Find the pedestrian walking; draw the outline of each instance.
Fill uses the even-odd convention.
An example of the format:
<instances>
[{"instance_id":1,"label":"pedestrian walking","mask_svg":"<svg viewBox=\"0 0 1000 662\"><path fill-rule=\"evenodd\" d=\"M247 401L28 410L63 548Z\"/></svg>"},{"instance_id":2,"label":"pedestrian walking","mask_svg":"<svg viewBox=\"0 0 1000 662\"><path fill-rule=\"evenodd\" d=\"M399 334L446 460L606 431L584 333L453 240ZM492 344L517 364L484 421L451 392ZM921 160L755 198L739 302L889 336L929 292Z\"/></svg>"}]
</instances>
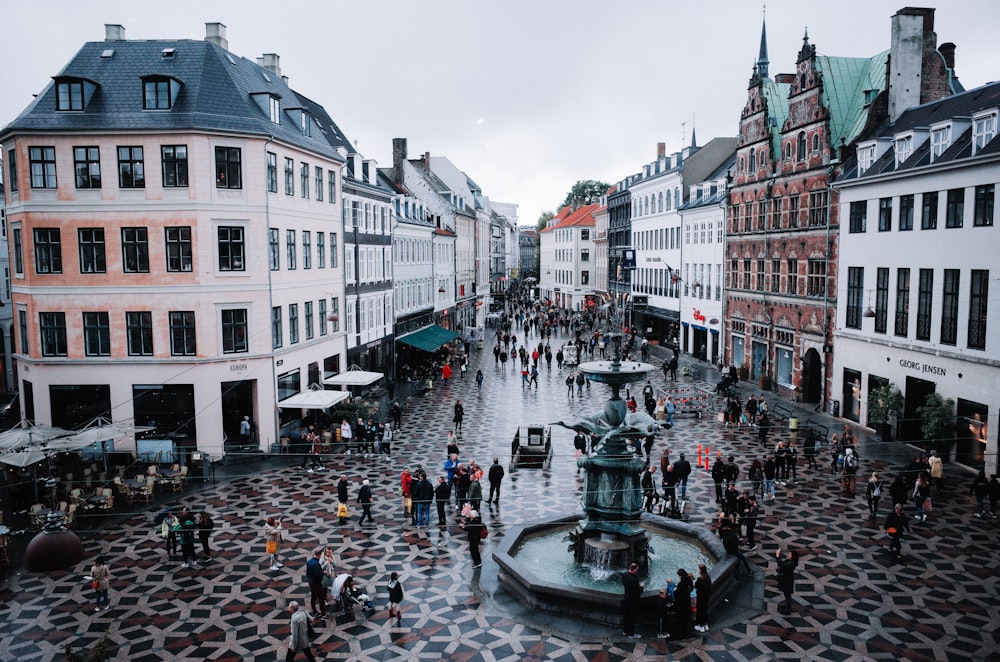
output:
<instances>
[{"instance_id":1,"label":"pedestrian walking","mask_svg":"<svg viewBox=\"0 0 1000 662\"><path fill-rule=\"evenodd\" d=\"M209 544L211 533L214 527L214 523L210 516L207 512L203 511L199 515L197 522L198 533L202 547L204 556L204 561L211 561L211 552Z\"/></svg>"},{"instance_id":2,"label":"pedestrian walking","mask_svg":"<svg viewBox=\"0 0 1000 662\"><path fill-rule=\"evenodd\" d=\"M779 612L786 614L791 614L792 598L794 591L795 577L795 573L798 563L798 554L794 550L790 550L784 553L779 549L776 553L778 584L779 589L784 596L784 601L783 605L779 606Z\"/></svg>"},{"instance_id":3,"label":"pedestrian walking","mask_svg":"<svg viewBox=\"0 0 1000 662\"><path fill-rule=\"evenodd\" d=\"M311 643L309 635L309 623L307 614L299 609L299 605L297 601L292 601L289 605L288 610L291 615L290 622L290 627L291 631L288 649L285 658L286 662L292 662L299 651L303 652L307 660L311 662L315 662L315 658L310 648Z\"/></svg>"},{"instance_id":4,"label":"pedestrian walking","mask_svg":"<svg viewBox=\"0 0 1000 662\"><path fill-rule=\"evenodd\" d=\"M270 570L275 571L280 569L283 565L279 560L279 546L282 539L282 516L277 518L270 516L265 519L264 531L266 546L266 552L270 557L271 566Z\"/></svg>"},{"instance_id":5,"label":"pedestrian walking","mask_svg":"<svg viewBox=\"0 0 1000 662\"><path fill-rule=\"evenodd\" d=\"M574 379L575 375L571 371L565 381L567 388L567 396L571 398L573 397L573 393Z\"/></svg>"},{"instance_id":6,"label":"pedestrian walking","mask_svg":"<svg viewBox=\"0 0 1000 662\"><path fill-rule=\"evenodd\" d=\"M369 479L364 479L358 494L358 502L362 509L362 515L358 522L358 526L364 525L366 518L370 524L374 523L372 516L371 509L373 499L372 490Z\"/></svg>"},{"instance_id":7,"label":"pedestrian walking","mask_svg":"<svg viewBox=\"0 0 1000 662\"><path fill-rule=\"evenodd\" d=\"M882 491L882 482L877 473L873 472L867 484L866 491L866 496L871 518L877 517L878 506Z\"/></svg>"},{"instance_id":8,"label":"pedestrian walking","mask_svg":"<svg viewBox=\"0 0 1000 662\"><path fill-rule=\"evenodd\" d=\"M696 622L694 628L697 631L703 633L708 632L709 628L707 622L707 614L712 592L712 581L705 564L698 564L699 575L694 584L697 596L696 609Z\"/></svg>"},{"instance_id":9,"label":"pedestrian walking","mask_svg":"<svg viewBox=\"0 0 1000 662\"><path fill-rule=\"evenodd\" d=\"M468 519L463 525L466 532L469 545L470 554L474 569L480 568L482 564L480 549L481 540L484 538L485 526L482 522L479 512L473 509L469 513Z\"/></svg>"},{"instance_id":10,"label":"pedestrian walking","mask_svg":"<svg viewBox=\"0 0 1000 662\"><path fill-rule=\"evenodd\" d=\"M389 597L389 610L388 610L390 621L395 614L397 621L397 626L401 624L401 605L404 595L403 587L399 580L397 572L392 572L390 576L390 580L387 586L387 590Z\"/></svg>"},{"instance_id":11,"label":"pedestrian walking","mask_svg":"<svg viewBox=\"0 0 1000 662\"><path fill-rule=\"evenodd\" d=\"M644 583L640 582L638 576L639 567L637 563L631 563L627 572L622 574L622 581L624 592L622 607L623 634L628 637L637 639L642 637L635 630L635 623L638 612L641 595L644 588Z\"/></svg>"},{"instance_id":12,"label":"pedestrian walking","mask_svg":"<svg viewBox=\"0 0 1000 662\"><path fill-rule=\"evenodd\" d=\"M438 484L434 490L434 497L438 518L438 526L446 526L446 514L445 509L451 498L451 483L443 476L438 476Z\"/></svg>"},{"instance_id":13,"label":"pedestrian walking","mask_svg":"<svg viewBox=\"0 0 1000 662\"><path fill-rule=\"evenodd\" d=\"M178 543L177 540L177 534L180 529L180 524L176 516L171 512L166 513L161 522L161 535L165 542L165 546L169 559L173 560L176 555Z\"/></svg>"},{"instance_id":14,"label":"pedestrian walking","mask_svg":"<svg viewBox=\"0 0 1000 662\"><path fill-rule=\"evenodd\" d=\"M183 559L182 568L188 568L192 565L196 567L199 567L196 561L195 544L195 538L197 527L196 521L191 513L184 507L179 518L181 528L178 536Z\"/></svg>"},{"instance_id":15,"label":"pedestrian walking","mask_svg":"<svg viewBox=\"0 0 1000 662\"><path fill-rule=\"evenodd\" d=\"M325 575L321 560L323 550L317 548L314 552L312 557L307 561L305 574L310 591L310 605L312 610L311 617L315 619L325 619L327 615L326 590L323 581Z\"/></svg>"},{"instance_id":16,"label":"pedestrian walking","mask_svg":"<svg viewBox=\"0 0 1000 662\"><path fill-rule=\"evenodd\" d=\"M464 417L464 408L459 398L454 405L454 414L453 418L455 433L462 434L462 425Z\"/></svg>"},{"instance_id":17,"label":"pedestrian walking","mask_svg":"<svg viewBox=\"0 0 1000 662\"><path fill-rule=\"evenodd\" d=\"M484 376L481 369L479 369L476 374L475 381L476 379L477 388L481 391L484 379Z\"/></svg>"},{"instance_id":18,"label":"pedestrian walking","mask_svg":"<svg viewBox=\"0 0 1000 662\"><path fill-rule=\"evenodd\" d=\"M104 556L100 554L95 560L94 564L91 569L90 575L93 589L95 593L95 611L99 612L103 607L106 611L109 607L109 588L112 577L109 567Z\"/></svg>"},{"instance_id":19,"label":"pedestrian walking","mask_svg":"<svg viewBox=\"0 0 1000 662\"><path fill-rule=\"evenodd\" d=\"M498 457L494 457L493 462L488 471L488 478L490 486L487 503L491 505L495 503L498 505L499 501L502 481L505 475L505 471L503 467L500 463Z\"/></svg>"},{"instance_id":20,"label":"pedestrian walking","mask_svg":"<svg viewBox=\"0 0 1000 662\"><path fill-rule=\"evenodd\" d=\"M893 509L887 516L883 525L884 530L890 537L890 543L888 549L890 553L895 552L897 560L902 560L903 556L902 551L902 536L904 532L909 532L910 528L909 521L902 511L902 503L896 503Z\"/></svg>"}]
</instances>

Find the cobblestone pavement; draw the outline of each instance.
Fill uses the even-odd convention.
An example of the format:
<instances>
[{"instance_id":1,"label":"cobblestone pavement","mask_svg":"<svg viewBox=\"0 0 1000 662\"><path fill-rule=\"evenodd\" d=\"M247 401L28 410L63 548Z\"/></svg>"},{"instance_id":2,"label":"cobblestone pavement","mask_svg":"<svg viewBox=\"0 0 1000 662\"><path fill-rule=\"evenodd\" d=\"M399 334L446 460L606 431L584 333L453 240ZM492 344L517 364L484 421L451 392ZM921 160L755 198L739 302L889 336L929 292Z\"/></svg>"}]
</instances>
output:
<instances>
[{"instance_id":1,"label":"cobblestone pavement","mask_svg":"<svg viewBox=\"0 0 1000 662\"><path fill-rule=\"evenodd\" d=\"M569 621L515 607L498 583L489 552L508 527L577 512L582 482L576 473L570 431L554 429L555 456L550 468L510 470L503 484L502 505L483 514L492 534L483 549L484 568L473 570L455 512L448 527L415 528L403 520L397 488L401 467L423 464L432 476L440 472L455 399L461 397L466 410L461 456L487 464L497 455L506 467L513 433L519 423L548 422L594 413L609 393L597 383L581 397L567 397L564 370L542 366L539 388L525 388L510 364L501 372L488 348L473 355L470 375L408 399L403 429L390 462L338 454L328 457L327 470L313 474L273 461L230 480L192 485L180 500L166 501L100 524L100 530L81 530L87 560L67 572L37 575L14 569L0 589L0 659L22 661L63 659L60 646L91 644L107 630L121 660L273 660L282 658L288 638L288 601L309 604L302 565L315 546L332 544L341 567L354 574L374 596L378 610L370 617L342 615L321 628L314 649L321 660L624 660L628 659L971 660L1000 659L997 521L973 519L967 476L949 468L950 481L926 523L915 524L899 563L885 551L887 541L861 497L845 498L826 460L815 471L801 470L797 484L779 487L778 500L763 504L758 549L747 554L756 567L755 580L733 590L732 606L710 616L710 632L681 641L658 640L650 623L641 628L642 640L625 639L619 629ZM152 519L165 503L209 510L215 517L214 559L200 569L184 569L167 558ZM695 458L698 443L737 457L745 473L751 457L763 454L753 431L726 429L713 416L683 418L653 449L655 458L667 443L674 457L681 451ZM353 500L363 477L376 487L375 526L359 528L354 507L349 525L339 526L335 514L335 476L349 475ZM792 615L780 615L772 560L778 547L798 549L802 555ZM109 557L114 577L110 611L95 613L85 575L98 552ZM686 514L693 523L709 523L718 513L707 471L696 470ZM262 538L262 518L281 512L288 528L280 571L269 571ZM902 466L904 452L863 440L861 476L873 470L890 473ZM387 618L385 585L390 572L398 571L407 592L400 626ZM707 380L684 378L672 387L679 396L700 397L711 388ZM479 366L487 377L480 393L472 377ZM654 372L652 383L662 389L662 376ZM785 431L771 436L771 443L789 435Z\"/></svg>"}]
</instances>

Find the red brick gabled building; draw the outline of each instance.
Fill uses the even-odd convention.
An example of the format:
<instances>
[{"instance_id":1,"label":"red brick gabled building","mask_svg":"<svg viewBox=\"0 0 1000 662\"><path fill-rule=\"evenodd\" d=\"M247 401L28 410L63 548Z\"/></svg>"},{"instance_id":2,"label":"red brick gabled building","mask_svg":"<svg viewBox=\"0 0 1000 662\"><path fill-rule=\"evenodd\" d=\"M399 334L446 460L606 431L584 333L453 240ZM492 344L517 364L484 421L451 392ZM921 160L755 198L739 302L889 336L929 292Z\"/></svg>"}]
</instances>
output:
<instances>
[{"instance_id":1,"label":"red brick gabled building","mask_svg":"<svg viewBox=\"0 0 1000 662\"><path fill-rule=\"evenodd\" d=\"M954 91L959 86L952 73L954 45L943 45L939 52L933 28L934 9L906 8L892 18L892 49L867 58L848 58L819 55L805 34L793 74L769 75L766 36L762 29L760 53L749 83L747 101L741 116L736 168L730 189L727 227L726 361L744 369L747 377L825 407L830 398L833 326L836 316L839 219L830 180L835 177L841 151L872 132L888 115L890 108L904 108Z\"/></svg>"}]
</instances>

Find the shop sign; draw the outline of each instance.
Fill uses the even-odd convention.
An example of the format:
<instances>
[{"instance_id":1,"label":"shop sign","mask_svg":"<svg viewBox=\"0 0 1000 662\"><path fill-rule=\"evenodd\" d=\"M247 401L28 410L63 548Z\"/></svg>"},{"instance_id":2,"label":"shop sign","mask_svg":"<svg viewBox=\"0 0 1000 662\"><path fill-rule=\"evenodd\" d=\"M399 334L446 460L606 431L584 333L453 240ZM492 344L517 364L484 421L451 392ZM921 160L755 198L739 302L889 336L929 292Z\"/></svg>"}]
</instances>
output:
<instances>
[{"instance_id":1,"label":"shop sign","mask_svg":"<svg viewBox=\"0 0 1000 662\"><path fill-rule=\"evenodd\" d=\"M939 366L906 359L900 359L899 364L901 368L912 371L924 374L931 374L943 377L946 377L946 368Z\"/></svg>"}]
</instances>

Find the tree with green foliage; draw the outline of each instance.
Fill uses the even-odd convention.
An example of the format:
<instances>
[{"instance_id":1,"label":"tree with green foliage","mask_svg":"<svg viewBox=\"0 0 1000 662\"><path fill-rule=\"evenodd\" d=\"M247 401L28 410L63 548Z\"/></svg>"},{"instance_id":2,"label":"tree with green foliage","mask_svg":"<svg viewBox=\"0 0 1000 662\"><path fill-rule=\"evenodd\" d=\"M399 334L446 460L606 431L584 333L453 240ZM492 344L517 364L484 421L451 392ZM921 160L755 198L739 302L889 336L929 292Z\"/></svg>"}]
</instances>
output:
<instances>
[{"instance_id":1,"label":"tree with green foliage","mask_svg":"<svg viewBox=\"0 0 1000 662\"><path fill-rule=\"evenodd\" d=\"M954 412L955 401L950 398L943 398L939 393L930 393L927 397L924 404L917 408L917 414L922 419L921 432L924 440L929 447L950 448L957 436L958 429L956 416Z\"/></svg>"},{"instance_id":2,"label":"tree with green foliage","mask_svg":"<svg viewBox=\"0 0 1000 662\"><path fill-rule=\"evenodd\" d=\"M575 203L581 205L592 204L598 202L600 198L606 194L610 188L610 184L594 180L580 180L573 186L560 207L564 207Z\"/></svg>"}]
</instances>

